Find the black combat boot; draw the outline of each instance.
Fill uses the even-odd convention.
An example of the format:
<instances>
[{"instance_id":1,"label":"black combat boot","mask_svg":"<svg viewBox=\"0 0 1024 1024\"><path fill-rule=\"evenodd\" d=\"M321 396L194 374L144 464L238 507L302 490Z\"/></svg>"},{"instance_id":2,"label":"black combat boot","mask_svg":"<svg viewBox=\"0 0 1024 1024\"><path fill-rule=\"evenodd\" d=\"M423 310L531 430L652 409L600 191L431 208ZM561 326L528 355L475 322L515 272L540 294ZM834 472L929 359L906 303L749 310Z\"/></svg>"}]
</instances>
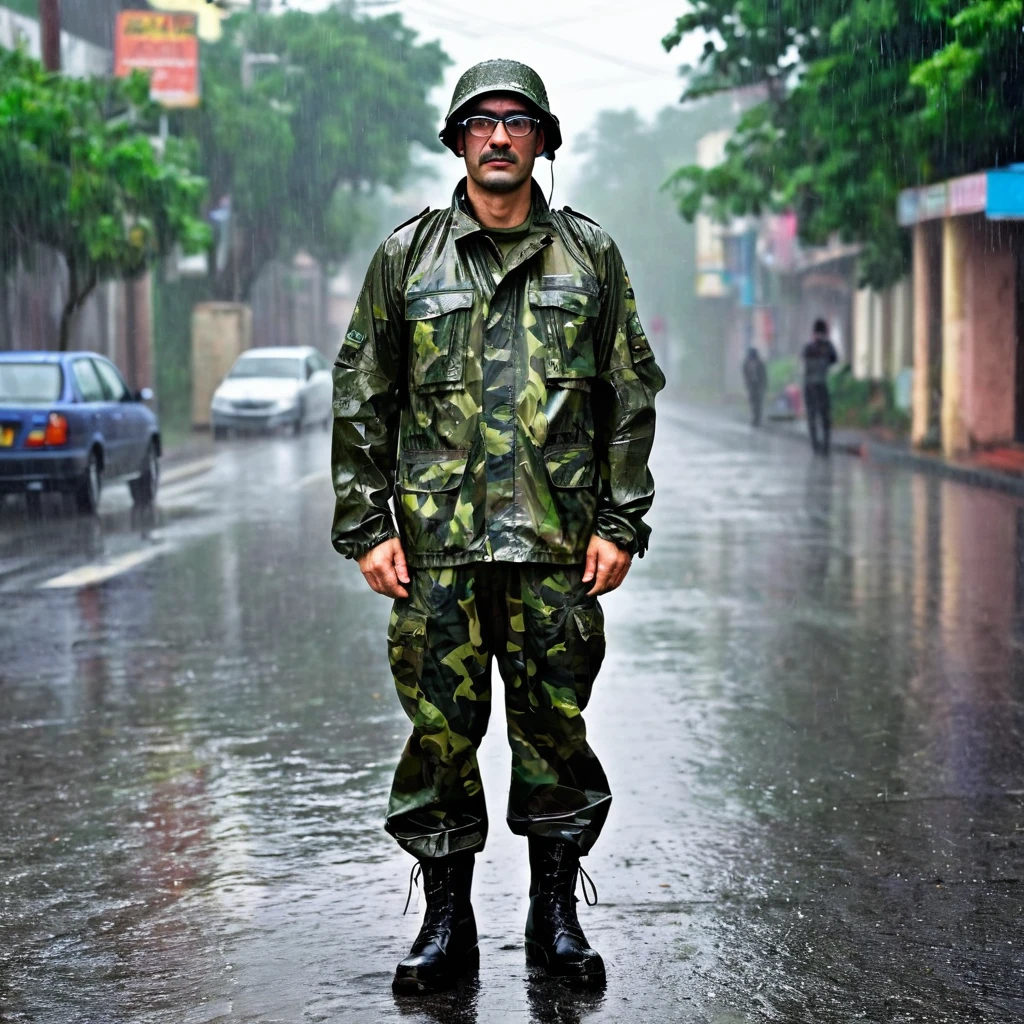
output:
<instances>
[{"instance_id":1,"label":"black combat boot","mask_svg":"<svg viewBox=\"0 0 1024 1024\"><path fill-rule=\"evenodd\" d=\"M531 836L529 840L531 872L530 907L526 927L527 963L545 968L548 975L585 987L599 987L605 984L605 967L600 954L589 945L577 918L575 888L578 875L582 872L578 848L568 843L538 839Z\"/></svg>"},{"instance_id":2,"label":"black combat boot","mask_svg":"<svg viewBox=\"0 0 1024 1024\"><path fill-rule=\"evenodd\" d=\"M479 964L478 938L470 897L475 855L463 853L441 858L420 861L418 867L422 874L426 909L423 924L408 956L398 964L392 987L395 994L417 994L442 990L453 986L461 975L477 968Z\"/></svg>"}]
</instances>

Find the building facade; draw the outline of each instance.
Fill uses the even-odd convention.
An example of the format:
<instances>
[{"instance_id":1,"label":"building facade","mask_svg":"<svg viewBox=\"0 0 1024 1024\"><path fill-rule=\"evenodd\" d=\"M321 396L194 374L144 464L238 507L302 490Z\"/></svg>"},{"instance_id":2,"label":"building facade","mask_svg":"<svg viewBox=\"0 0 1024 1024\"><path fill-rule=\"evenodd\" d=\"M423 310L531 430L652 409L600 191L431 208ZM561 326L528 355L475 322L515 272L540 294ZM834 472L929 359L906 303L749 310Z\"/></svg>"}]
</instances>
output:
<instances>
[{"instance_id":1,"label":"building facade","mask_svg":"<svg viewBox=\"0 0 1024 1024\"><path fill-rule=\"evenodd\" d=\"M939 447L950 457L974 450L1024 441L1024 316L1022 312L1022 246L1024 227L1024 166L983 172L901 193L898 212L900 223L913 231L913 359L912 440L916 446Z\"/></svg>"}]
</instances>

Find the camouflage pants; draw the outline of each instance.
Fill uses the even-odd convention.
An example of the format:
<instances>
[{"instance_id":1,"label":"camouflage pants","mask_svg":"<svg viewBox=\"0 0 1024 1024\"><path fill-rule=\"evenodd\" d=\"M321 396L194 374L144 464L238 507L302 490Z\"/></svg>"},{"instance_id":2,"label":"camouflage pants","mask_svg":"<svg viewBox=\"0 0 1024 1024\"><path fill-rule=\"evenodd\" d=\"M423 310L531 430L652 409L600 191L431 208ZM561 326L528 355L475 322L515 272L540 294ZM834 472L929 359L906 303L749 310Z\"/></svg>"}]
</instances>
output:
<instances>
[{"instance_id":1,"label":"camouflage pants","mask_svg":"<svg viewBox=\"0 0 1024 1024\"><path fill-rule=\"evenodd\" d=\"M390 660L399 696L414 728L395 772L385 827L404 849L422 859L482 849L487 835L487 814L476 754L490 716L492 658L497 660L504 687L512 768L507 820L513 833L539 835L575 843L585 854L595 842L612 802L605 773L588 743L582 714L604 654L603 614L595 598L587 597L581 569L525 564L495 564L411 570L410 597L395 602L388 634Z\"/></svg>"}]
</instances>

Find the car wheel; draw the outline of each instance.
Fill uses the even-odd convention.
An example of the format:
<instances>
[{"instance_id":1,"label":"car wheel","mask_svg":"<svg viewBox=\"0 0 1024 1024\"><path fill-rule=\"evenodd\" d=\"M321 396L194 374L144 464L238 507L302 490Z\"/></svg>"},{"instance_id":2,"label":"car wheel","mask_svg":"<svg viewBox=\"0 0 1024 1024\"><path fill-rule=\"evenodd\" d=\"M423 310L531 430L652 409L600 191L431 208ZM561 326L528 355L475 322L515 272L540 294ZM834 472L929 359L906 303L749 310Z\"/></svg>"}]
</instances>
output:
<instances>
[{"instance_id":1,"label":"car wheel","mask_svg":"<svg viewBox=\"0 0 1024 1024\"><path fill-rule=\"evenodd\" d=\"M302 433L304 421L304 410L302 406L300 406L297 411L296 419L293 424L293 433L297 436Z\"/></svg>"},{"instance_id":2,"label":"car wheel","mask_svg":"<svg viewBox=\"0 0 1024 1024\"><path fill-rule=\"evenodd\" d=\"M228 431L227 427L221 426L215 426L213 429L213 437L214 441L222 441L227 439L228 435Z\"/></svg>"},{"instance_id":3,"label":"car wheel","mask_svg":"<svg viewBox=\"0 0 1024 1024\"><path fill-rule=\"evenodd\" d=\"M137 506L151 505L155 501L159 480L159 460L156 445L151 442L147 451L146 462L146 467L142 475L128 484L133 502Z\"/></svg>"},{"instance_id":4,"label":"car wheel","mask_svg":"<svg viewBox=\"0 0 1024 1024\"><path fill-rule=\"evenodd\" d=\"M97 453L94 449L89 455L87 468L80 481L76 493L76 504L79 512L88 515L95 515L98 511L102 489L102 475Z\"/></svg>"}]
</instances>

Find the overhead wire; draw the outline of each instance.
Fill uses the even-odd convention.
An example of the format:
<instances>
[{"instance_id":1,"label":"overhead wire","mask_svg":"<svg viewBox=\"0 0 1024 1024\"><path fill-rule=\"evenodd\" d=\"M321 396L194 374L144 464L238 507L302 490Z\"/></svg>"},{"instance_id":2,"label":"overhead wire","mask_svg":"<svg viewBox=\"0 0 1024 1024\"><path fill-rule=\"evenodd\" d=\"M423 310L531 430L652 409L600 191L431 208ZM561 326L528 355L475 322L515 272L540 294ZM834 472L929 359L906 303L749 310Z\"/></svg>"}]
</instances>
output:
<instances>
[{"instance_id":1,"label":"overhead wire","mask_svg":"<svg viewBox=\"0 0 1024 1024\"><path fill-rule=\"evenodd\" d=\"M434 23L441 23L455 32L468 38L480 38L489 33L513 35L535 35L538 31L537 26L508 24L457 8L436 0L432 0L430 8L405 0L402 6L430 19ZM558 45L562 49L595 59L614 64L649 78L663 78L670 74L674 77L675 71L656 69L586 45L559 35L545 34L544 42ZM484 30L468 28L467 21L475 22L479 26L488 26ZM447 12L447 18L443 12L439 18L437 11Z\"/></svg>"}]
</instances>

